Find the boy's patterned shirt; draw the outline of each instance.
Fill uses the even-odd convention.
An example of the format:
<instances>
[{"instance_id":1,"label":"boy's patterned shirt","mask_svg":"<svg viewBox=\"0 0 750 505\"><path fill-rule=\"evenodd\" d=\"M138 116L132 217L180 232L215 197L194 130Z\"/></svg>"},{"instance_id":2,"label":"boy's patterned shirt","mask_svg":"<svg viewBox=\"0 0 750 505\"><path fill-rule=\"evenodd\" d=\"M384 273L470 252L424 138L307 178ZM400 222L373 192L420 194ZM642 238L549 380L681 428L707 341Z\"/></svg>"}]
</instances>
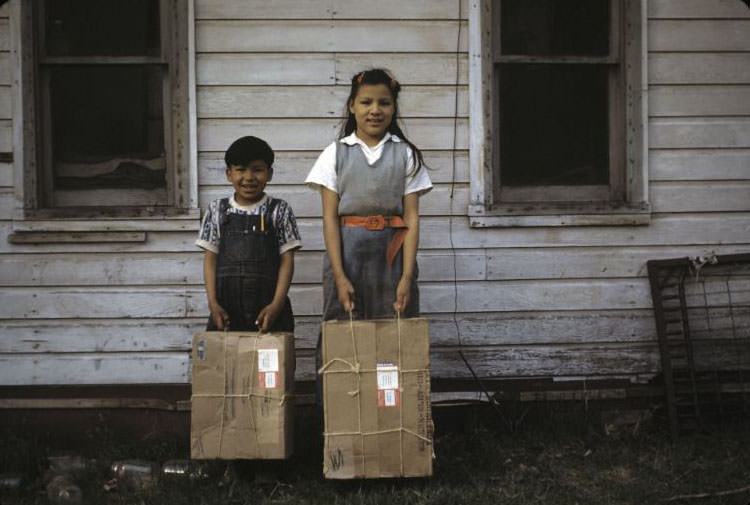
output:
<instances>
[{"instance_id":1,"label":"boy's patterned shirt","mask_svg":"<svg viewBox=\"0 0 750 505\"><path fill-rule=\"evenodd\" d=\"M301 238L292 209L287 202L277 198L278 202L271 218L276 234L280 254L292 249L297 249L301 247ZM203 218L198 239L194 242L197 246L218 254L219 250L220 232L219 199L210 202ZM229 205L226 213L258 215L267 212L270 202L268 195L264 195L260 201L250 206L241 206L236 203L233 197L229 197Z\"/></svg>"}]
</instances>

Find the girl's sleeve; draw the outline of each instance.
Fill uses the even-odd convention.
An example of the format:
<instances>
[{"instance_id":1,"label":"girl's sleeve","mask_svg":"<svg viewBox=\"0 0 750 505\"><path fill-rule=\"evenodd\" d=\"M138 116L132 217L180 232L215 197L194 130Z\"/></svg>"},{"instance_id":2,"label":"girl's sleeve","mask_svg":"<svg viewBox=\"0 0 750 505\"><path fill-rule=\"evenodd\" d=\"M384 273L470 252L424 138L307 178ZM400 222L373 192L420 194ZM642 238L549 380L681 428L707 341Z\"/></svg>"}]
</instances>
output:
<instances>
[{"instance_id":1,"label":"girl's sleeve","mask_svg":"<svg viewBox=\"0 0 750 505\"><path fill-rule=\"evenodd\" d=\"M218 254L219 248L219 237L218 203L217 199L209 204L202 221L198 238L195 243L198 247Z\"/></svg>"},{"instance_id":2,"label":"girl's sleeve","mask_svg":"<svg viewBox=\"0 0 750 505\"><path fill-rule=\"evenodd\" d=\"M324 187L338 193L337 186L337 178L335 166L336 162L336 142L333 142L322 151L308 175L305 182L310 188L317 190Z\"/></svg>"},{"instance_id":3,"label":"girl's sleeve","mask_svg":"<svg viewBox=\"0 0 750 505\"><path fill-rule=\"evenodd\" d=\"M430 179L426 166L422 165L418 170L414 171L414 166L416 162L415 157L411 148L407 148L406 177L404 191L404 195L414 193L418 193L418 196L422 196L431 190L433 186Z\"/></svg>"},{"instance_id":4,"label":"girl's sleeve","mask_svg":"<svg viewBox=\"0 0 750 505\"><path fill-rule=\"evenodd\" d=\"M286 201L280 200L276 210L275 223L276 236L279 248L279 255L287 251L301 248L301 238L294 214L291 208Z\"/></svg>"}]
</instances>

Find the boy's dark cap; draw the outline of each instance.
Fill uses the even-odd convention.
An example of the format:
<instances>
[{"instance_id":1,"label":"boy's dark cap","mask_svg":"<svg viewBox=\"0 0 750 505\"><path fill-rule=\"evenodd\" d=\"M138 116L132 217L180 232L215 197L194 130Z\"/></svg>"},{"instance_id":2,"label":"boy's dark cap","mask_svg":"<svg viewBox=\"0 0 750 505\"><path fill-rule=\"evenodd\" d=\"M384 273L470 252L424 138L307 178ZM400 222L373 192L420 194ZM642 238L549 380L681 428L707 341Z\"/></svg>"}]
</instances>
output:
<instances>
[{"instance_id":1,"label":"boy's dark cap","mask_svg":"<svg viewBox=\"0 0 750 505\"><path fill-rule=\"evenodd\" d=\"M236 140L230 145L225 154L225 162L227 167L234 165L246 166L253 161L258 160L264 160L270 169L274 161L274 153L268 143L261 139L253 136L245 136Z\"/></svg>"}]
</instances>

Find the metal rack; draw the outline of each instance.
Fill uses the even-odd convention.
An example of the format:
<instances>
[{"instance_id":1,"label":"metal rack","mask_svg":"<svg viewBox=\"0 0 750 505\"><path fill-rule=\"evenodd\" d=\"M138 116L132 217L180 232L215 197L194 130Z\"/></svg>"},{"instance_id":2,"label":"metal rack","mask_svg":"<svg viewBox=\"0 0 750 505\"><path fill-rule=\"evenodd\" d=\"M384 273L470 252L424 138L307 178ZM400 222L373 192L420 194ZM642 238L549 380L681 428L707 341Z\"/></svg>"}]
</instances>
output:
<instances>
[{"instance_id":1,"label":"metal rack","mask_svg":"<svg viewBox=\"0 0 750 505\"><path fill-rule=\"evenodd\" d=\"M739 416L747 416L750 412L750 254L730 255L647 261L661 359L670 429L673 439L687 432L705 429L709 426Z\"/></svg>"}]
</instances>

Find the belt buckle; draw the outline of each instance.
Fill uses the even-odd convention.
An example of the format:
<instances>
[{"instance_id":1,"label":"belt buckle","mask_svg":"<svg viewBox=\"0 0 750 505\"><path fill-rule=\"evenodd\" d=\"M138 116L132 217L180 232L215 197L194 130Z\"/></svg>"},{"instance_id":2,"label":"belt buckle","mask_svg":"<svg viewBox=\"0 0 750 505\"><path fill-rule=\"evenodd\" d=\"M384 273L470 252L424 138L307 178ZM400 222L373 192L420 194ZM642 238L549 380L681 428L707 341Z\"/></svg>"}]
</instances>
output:
<instances>
[{"instance_id":1,"label":"belt buckle","mask_svg":"<svg viewBox=\"0 0 750 505\"><path fill-rule=\"evenodd\" d=\"M365 222L365 228L369 230L381 230L385 228L385 218L380 215L374 215L372 216L367 216Z\"/></svg>"}]
</instances>

